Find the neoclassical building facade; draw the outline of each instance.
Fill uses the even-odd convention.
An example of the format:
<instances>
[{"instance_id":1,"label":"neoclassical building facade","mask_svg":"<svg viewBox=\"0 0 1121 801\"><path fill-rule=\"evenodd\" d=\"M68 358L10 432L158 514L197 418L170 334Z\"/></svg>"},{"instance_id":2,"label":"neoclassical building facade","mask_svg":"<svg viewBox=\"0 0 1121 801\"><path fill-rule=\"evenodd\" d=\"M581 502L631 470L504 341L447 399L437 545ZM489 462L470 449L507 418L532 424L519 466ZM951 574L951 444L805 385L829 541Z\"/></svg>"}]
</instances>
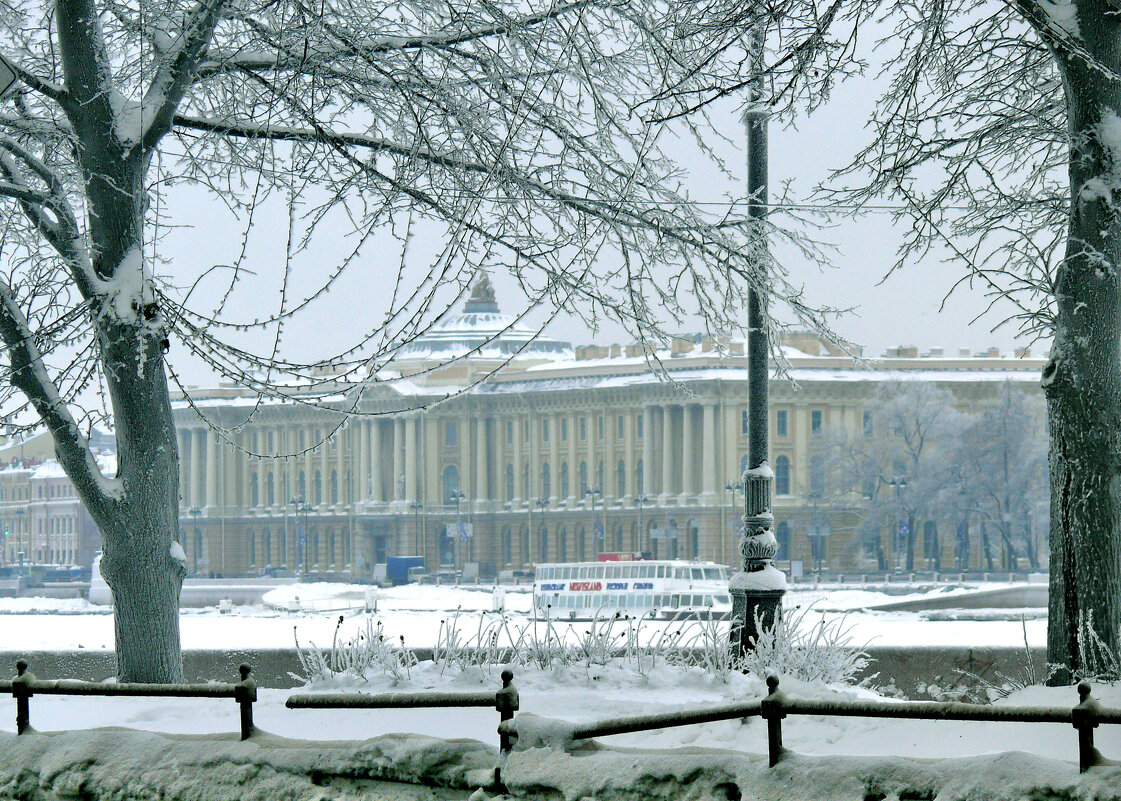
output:
<instances>
[{"instance_id":1,"label":"neoclassical building facade","mask_svg":"<svg viewBox=\"0 0 1121 801\"><path fill-rule=\"evenodd\" d=\"M656 354L671 382L654 375L640 345L572 347L566 342L537 337L501 312L485 279L459 314L444 321L393 362L394 373L378 373L344 403L351 415L300 403L254 402L252 394L233 385L198 391L176 401L181 461L181 523L188 561L196 573L231 575L283 571L323 578L368 579L389 555L424 555L428 571L464 569L486 576L548 562L589 560L602 551L644 552L734 564L742 493L737 489L747 448L747 366L742 342L717 343L703 337L675 339ZM834 532L817 540L823 565L838 571L876 570L876 557L846 523L843 503L824 510L808 500L808 450L812 435L828 426L860 431L868 402L882 380L921 380L946 385L964 407L988 397L1007 379L1036 392L1043 360L1024 355L925 353L901 347L866 365L827 350L814 336L792 336L785 345L789 373L771 380L771 463L775 470L775 516L784 561L811 562L811 533ZM954 563L953 543L946 543L945 564Z\"/></svg>"}]
</instances>

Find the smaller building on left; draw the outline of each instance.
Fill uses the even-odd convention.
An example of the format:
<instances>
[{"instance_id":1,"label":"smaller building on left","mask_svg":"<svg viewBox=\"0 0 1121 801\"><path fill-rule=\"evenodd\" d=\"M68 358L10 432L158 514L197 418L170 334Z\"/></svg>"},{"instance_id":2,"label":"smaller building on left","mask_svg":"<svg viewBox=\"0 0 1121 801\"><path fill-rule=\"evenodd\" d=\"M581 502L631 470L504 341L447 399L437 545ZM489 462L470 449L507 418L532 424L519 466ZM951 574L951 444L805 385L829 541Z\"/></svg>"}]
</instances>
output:
<instances>
[{"instance_id":1,"label":"smaller building on left","mask_svg":"<svg viewBox=\"0 0 1121 801\"><path fill-rule=\"evenodd\" d=\"M54 456L54 443L47 432L17 436L0 443L0 567L40 565L89 567L100 547L100 536L97 528L78 496L73 485ZM89 440L103 474L114 475L116 471L115 439L112 435L95 429Z\"/></svg>"}]
</instances>

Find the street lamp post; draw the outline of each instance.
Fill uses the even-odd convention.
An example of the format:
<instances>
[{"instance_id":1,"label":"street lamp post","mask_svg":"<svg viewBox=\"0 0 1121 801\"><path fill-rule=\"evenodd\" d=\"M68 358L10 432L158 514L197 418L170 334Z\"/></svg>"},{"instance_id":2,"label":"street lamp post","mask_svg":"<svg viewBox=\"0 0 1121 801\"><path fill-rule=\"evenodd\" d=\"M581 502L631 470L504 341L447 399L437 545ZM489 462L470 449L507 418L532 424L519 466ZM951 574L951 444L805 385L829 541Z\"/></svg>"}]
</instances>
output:
<instances>
[{"instance_id":1,"label":"street lamp post","mask_svg":"<svg viewBox=\"0 0 1121 801\"><path fill-rule=\"evenodd\" d=\"M635 501L638 511L638 536L637 543L640 554L644 551L643 545L643 541L645 533L643 526L643 506L651 501L648 495L643 492L635 496Z\"/></svg>"},{"instance_id":2,"label":"street lamp post","mask_svg":"<svg viewBox=\"0 0 1121 801\"><path fill-rule=\"evenodd\" d=\"M599 544L602 537L602 533L599 526L598 513L596 505L596 497L602 495L601 489L597 486L592 486L586 487L585 496L591 498L593 523L593 554L598 560L599 548Z\"/></svg>"},{"instance_id":3,"label":"street lamp post","mask_svg":"<svg viewBox=\"0 0 1121 801\"><path fill-rule=\"evenodd\" d=\"M24 512L23 508L16 508L17 520L17 528L19 540L18 547L19 573L23 572L24 559L23 540L23 531L24 527L22 523Z\"/></svg>"},{"instance_id":4,"label":"street lamp post","mask_svg":"<svg viewBox=\"0 0 1121 801\"><path fill-rule=\"evenodd\" d=\"M298 540L299 552L302 552L303 567L302 572L305 579L309 576L308 532L308 514L310 506L303 496L299 496L290 500L290 504L294 506L298 522L301 512L303 516L303 523L302 528L297 521L297 530L300 532Z\"/></svg>"},{"instance_id":5,"label":"street lamp post","mask_svg":"<svg viewBox=\"0 0 1121 801\"><path fill-rule=\"evenodd\" d=\"M528 519L528 530L527 545L532 549L534 530L532 521L533 519L533 508L536 507L541 510L541 517L542 525L544 522L544 510L549 504L549 500L545 495L530 499L527 503ZM529 558L530 554L525 554L526 560L526 564L537 563ZM541 558L540 544L538 547L538 556Z\"/></svg>"},{"instance_id":6,"label":"street lamp post","mask_svg":"<svg viewBox=\"0 0 1121 801\"><path fill-rule=\"evenodd\" d=\"M461 490L457 489L450 494L449 501L454 502L456 509L456 526L455 535L453 541L453 568L456 573L456 583L458 583L460 566L460 543L464 538L464 532L461 520L461 502L466 500L466 496Z\"/></svg>"},{"instance_id":7,"label":"street lamp post","mask_svg":"<svg viewBox=\"0 0 1121 801\"><path fill-rule=\"evenodd\" d=\"M409 508L413 510L414 514L414 554L427 557L420 548L420 514L424 504L418 500L410 504Z\"/></svg>"},{"instance_id":8,"label":"street lamp post","mask_svg":"<svg viewBox=\"0 0 1121 801\"><path fill-rule=\"evenodd\" d=\"M198 569L198 553L201 536L201 531L199 525L199 521L202 511L199 506L192 506L188 511L194 522L194 527L192 547L193 559L193 572L197 577Z\"/></svg>"},{"instance_id":9,"label":"street lamp post","mask_svg":"<svg viewBox=\"0 0 1121 801\"><path fill-rule=\"evenodd\" d=\"M902 493L908 483L906 475L894 476L888 483L893 489L897 507L897 522L894 546L893 560L897 571L901 571L907 568L904 555L907 545L908 530L904 515L902 500Z\"/></svg>"}]
</instances>

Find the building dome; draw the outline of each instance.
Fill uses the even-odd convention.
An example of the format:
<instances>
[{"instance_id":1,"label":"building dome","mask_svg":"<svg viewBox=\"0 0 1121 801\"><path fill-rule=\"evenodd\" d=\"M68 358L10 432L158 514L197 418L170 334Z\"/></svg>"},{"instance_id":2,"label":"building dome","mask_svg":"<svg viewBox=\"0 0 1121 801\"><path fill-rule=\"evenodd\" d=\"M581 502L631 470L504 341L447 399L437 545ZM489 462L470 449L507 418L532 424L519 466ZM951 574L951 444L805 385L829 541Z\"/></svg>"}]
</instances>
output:
<instances>
[{"instance_id":1,"label":"building dome","mask_svg":"<svg viewBox=\"0 0 1121 801\"><path fill-rule=\"evenodd\" d=\"M442 319L411 343L402 348L390 367L406 375L433 369L452 361L460 365L467 360L476 370L491 370L508 361L516 361L520 367L547 361L574 358L571 343L541 335L535 329L518 324L516 316L501 312L488 276L484 272L475 285L461 312Z\"/></svg>"}]
</instances>

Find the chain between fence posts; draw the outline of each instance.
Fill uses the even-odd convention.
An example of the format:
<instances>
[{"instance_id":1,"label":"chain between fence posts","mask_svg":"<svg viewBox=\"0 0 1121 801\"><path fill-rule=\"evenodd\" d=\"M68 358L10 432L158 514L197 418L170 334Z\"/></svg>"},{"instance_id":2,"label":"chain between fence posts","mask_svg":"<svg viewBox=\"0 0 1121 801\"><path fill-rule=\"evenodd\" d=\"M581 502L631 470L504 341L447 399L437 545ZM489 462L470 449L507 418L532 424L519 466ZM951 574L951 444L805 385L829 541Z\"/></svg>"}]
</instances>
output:
<instances>
[{"instance_id":1,"label":"chain between fence posts","mask_svg":"<svg viewBox=\"0 0 1121 801\"><path fill-rule=\"evenodd\" d=\"M22 735L30 728L29 711L29 699L33 694L29 686L35 681L35 676L27 670L28 664L25 660L21 659L16 662L17 676L11 681L11 691L16 701L16 723L17 735Z\"/></svg>"},{"instance_id":2,"label":"chain between fence posts","mask_svg":"<svg viewBox=\"0 0 1121 801\"><path fill-rule=\"evenodd\" d=\"M1100 757L1094 746L1093 729L1099 726L1094 714L1100 710L1100 703L1090 695L1091 689L1088 683L1084 681L1078 684L1079 704L1072 709L1071 717L1073 727L1078 731L1079 763L1079 770L1082 774L1099 761Z\"/></svg>"},{"instance_id":3,"label":"chain between fence posts","mask_svg":"<svg viewBox=\"0 0 1121 801\"><path fill-rule=\"evenodd\" d=\"M786 715L782 708L785 697L779 690L779 678L773 675L767 677L766 681L769 692L767 697L760 701L761 715L767 722L769 767L775 767L781 758L783 749L782 744L781 721Z\"/></svg>"},{"instance_id":4,"label":"chain between fence posts","mask_svg":"<svg viewBox=\"0 0 1121 801\"><path fill-rule=\"evenodd\" d=\"M239 705L240 709L241 739L245 740L250 738L254 731L253 716L253 704L257 699L257 684L251 676L251 667L244 663L239 666L241 680L235 687L234 696Z\"/></svg>"}]
</instances>

